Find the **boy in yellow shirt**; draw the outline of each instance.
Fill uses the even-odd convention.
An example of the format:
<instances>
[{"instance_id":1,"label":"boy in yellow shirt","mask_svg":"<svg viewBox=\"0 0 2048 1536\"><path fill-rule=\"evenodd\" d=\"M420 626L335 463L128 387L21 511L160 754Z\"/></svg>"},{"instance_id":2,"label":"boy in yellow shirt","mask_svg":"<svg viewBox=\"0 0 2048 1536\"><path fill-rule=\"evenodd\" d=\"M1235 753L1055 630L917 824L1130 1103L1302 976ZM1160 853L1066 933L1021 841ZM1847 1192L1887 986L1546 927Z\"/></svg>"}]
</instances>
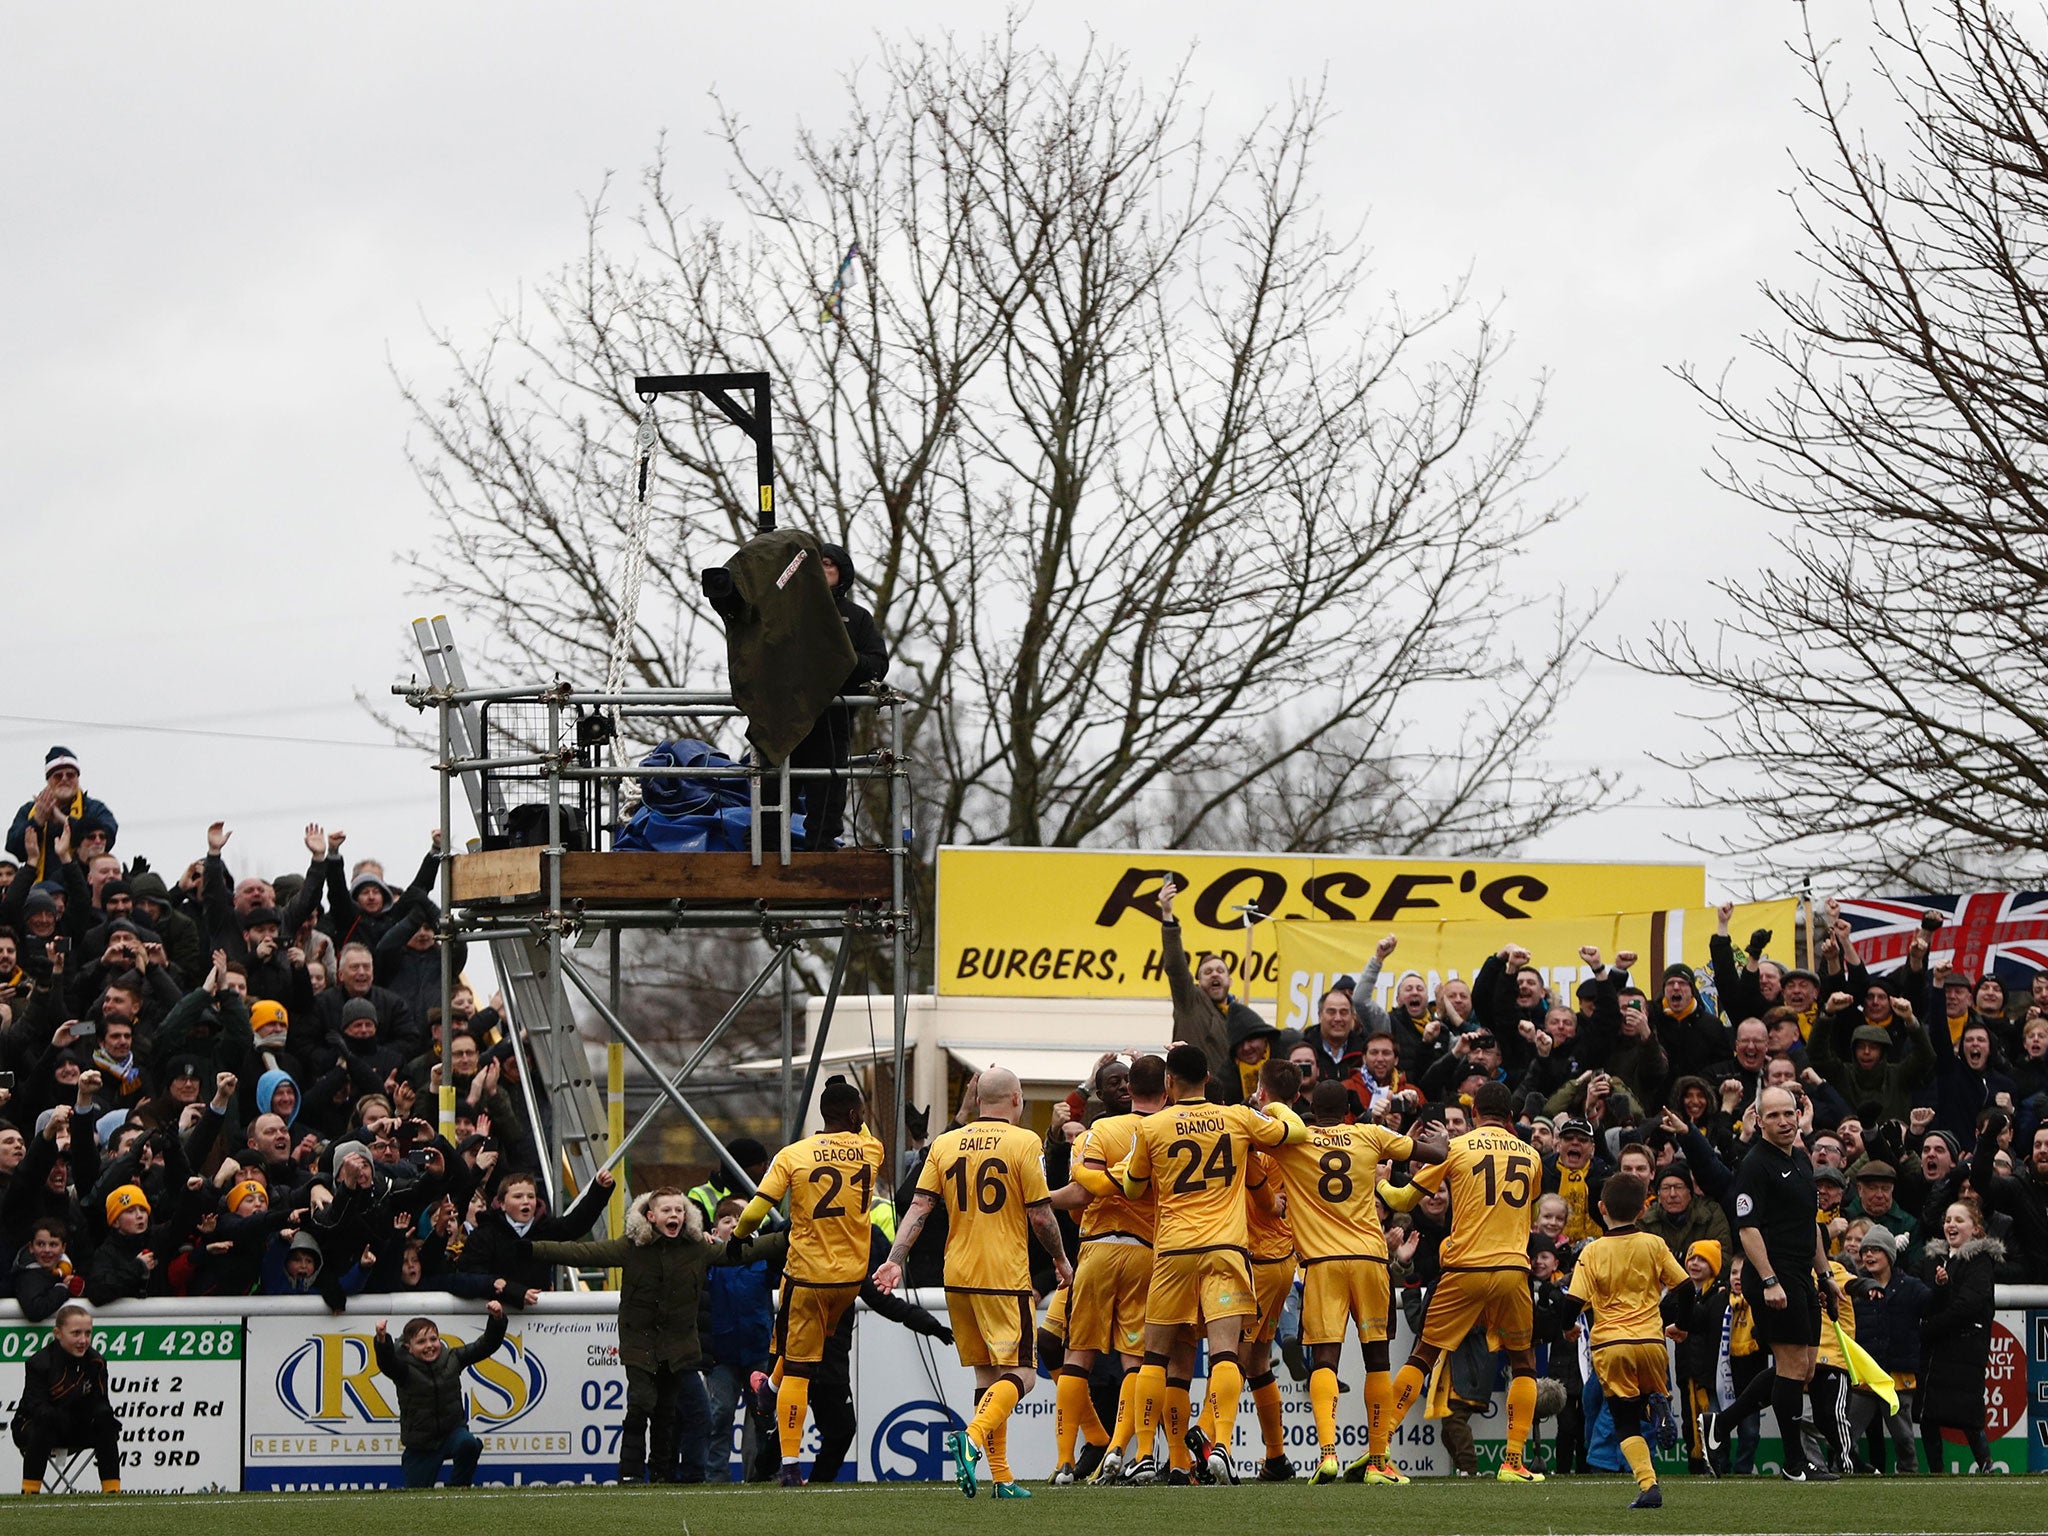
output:
<instances>
[{"instance_id":1,"label":"boy in yellow shirt","mask_svg":"<svg viewBox=\"0 0 2048 1536\"><path fill-rule=\"evenodd\" d=\"M1595 1372L1611 1409L1622 1452L1640 1489L1630 1508L1661 1508L1662 1498L1642 1424L1648 1397L1668 1393L1670 1376L1660 1307L1666 1290L1687 1285L1689 1278L1661 1238L1634 1227L1647 1201L1647 1185L1633 1174L1615 1174L1604 1183L1599 1203L1608 1230L1582 1250L1568 1292L1593 1313L1589 1345Z\"/></svg>"}]
</instances>

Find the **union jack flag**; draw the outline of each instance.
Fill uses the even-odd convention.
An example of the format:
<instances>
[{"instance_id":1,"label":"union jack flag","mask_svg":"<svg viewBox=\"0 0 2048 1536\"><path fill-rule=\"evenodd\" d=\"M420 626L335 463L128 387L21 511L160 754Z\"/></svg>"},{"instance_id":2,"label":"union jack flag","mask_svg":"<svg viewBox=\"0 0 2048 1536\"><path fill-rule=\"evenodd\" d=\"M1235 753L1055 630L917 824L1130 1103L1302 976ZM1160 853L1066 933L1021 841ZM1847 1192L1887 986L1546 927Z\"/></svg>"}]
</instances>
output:
<instances>
[{"instance_id":1,"label":"union jack flag","mask_svg":"<svg viewBox=\"0 0 2048 1536\"><path fill-rule=\"evenodd\" d=\"M1840 901L1841 915L1849 923L1859 953L1871 973L1884 973L1903 966L1910 943L1920 931L1923 913L1936 910L1945 916L1944 926L1930 935L1930 961L1935 969L1953 968L1973 978L1989 973L2004 982L2009 990L2025 990L2035 972L2048 969L2048 892L1980 892L1962 895L1915 895Z\"/></svg>"}]
</instances>

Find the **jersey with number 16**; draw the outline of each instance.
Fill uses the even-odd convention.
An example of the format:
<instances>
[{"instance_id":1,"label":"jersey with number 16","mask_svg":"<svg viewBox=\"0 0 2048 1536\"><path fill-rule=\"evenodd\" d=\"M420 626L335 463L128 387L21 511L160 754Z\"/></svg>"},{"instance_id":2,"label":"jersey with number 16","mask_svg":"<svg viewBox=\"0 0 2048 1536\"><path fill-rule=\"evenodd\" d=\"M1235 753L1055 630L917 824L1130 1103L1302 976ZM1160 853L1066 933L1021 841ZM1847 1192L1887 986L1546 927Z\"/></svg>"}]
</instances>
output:
<instances>
[{"instance_id":1,"label":"jersey with number 16","mask_svg":"<svg viewBox=\"0 0 2048 1536\"><path fill-rule=\"evenodd\" d=\"M1049 1201L1040 1137L1028 1130L997 1119L981 1119L933 1139L917 1188L944 1206L948 1219L944 1279L948 1289L1002 1292L1029 1292L1029 1207Z\"/></svg>"}]
</instances>

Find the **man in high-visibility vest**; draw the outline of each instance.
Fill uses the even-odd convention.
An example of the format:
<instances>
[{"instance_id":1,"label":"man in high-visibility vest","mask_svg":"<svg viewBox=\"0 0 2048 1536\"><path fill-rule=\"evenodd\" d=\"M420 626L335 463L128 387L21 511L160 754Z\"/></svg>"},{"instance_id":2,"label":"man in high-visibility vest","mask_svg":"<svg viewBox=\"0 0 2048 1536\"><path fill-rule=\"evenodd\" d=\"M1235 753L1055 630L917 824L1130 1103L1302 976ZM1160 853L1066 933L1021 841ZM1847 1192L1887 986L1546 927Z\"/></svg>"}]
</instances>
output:
<instances>
[{"instance_id":1,"label":"man in high-visibility vest","mask_svg":"<svg viewBox=\"0 0 2048 1536\"><path fill-rule=\"evenodd\" d=\"M716 1224L718 1203L737 1192L727 1183L727 1167L721 1162L714 1167L711 1177L688 1191L688 1197L701 1211L707 1232ZM762 1142L750 1137L737 1137L726 1144L726 1153L747 1175L750 1182L757 1185L766 1172L770 1160Z\"/></svg>"}]
</instances>

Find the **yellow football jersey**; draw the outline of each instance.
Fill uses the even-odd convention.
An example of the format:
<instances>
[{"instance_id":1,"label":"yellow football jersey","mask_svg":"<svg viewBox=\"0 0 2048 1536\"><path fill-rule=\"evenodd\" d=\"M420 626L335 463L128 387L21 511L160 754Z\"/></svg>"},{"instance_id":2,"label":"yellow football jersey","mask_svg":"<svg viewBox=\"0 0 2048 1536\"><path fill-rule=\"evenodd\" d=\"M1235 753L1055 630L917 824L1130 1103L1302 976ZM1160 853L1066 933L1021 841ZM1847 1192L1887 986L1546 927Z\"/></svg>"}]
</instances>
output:
<instances>
[{"instance_id":1,"label":"yellow football jersey","mask_svg":"<svg viewBox=\"0 0 2048 1536\"><path fill-rule=\"evenodd\" d=\"M1412 1182L1430 1191L1449 1186L1452 1228L1440 1247L1440 1262L1444 1267L1469 1269L1528 1268L1527 1246L1531 1223L1531 1207L1541 1190L1541 1162L1535 1150L1511 1130L1484 1124L1451 1140L1446 1161L1415 1170Z\"/></svg>"},{"instance_id":2,"label":"yellow football jersey","mask_svg":"<svg viewBox=\"0 0 2048 1536\"><path fill-rule=\"evenodd\" d=\"M1083 1240L1121 1233L1152 1243L1155 1229L1154 1211L1150 1200L1133 1200L1126 1195L1112 1172L1127 1160L1144 1117L1135 1113L1098 1118L1084 1133L1075 1148L1076 1165L1096 1176L1086 1181L1095 1196L1081 1212L1079 1227Z\"/></svg>"},{"instance_id":3,"label":"yellow football jersey","mask_svg":"<svg viewBox=\"0 0 2048 1536\"><path fill-rule=\"evenodd\" d=\"M1414 1154L1411 1138L1375 1124L1312 1127L1308 1141L1281 1147L1271 1154L1282 1169L1290 1195L1287 1211L1298 1252L1304 1260L1387 1256L1386 1242L1379 1222L1376 1193L1379 1162L1386 1160L1406 1160Z\"/></svg>"},{"instance_id":4,"label":"yellow football jersey","mask_svg":"<svg viewBox=\"0 0 2048 1536\"><path fill-rule=\"evenodd\" d=\"M851 1284L864 1278L870 1266L870 1207L876 1183L881 1179L885 1155L882 1143L865 1130L823 1132L786 1146L773 1159L756 1192L774 1204L789 1196L791 1227L786 1271L795 1278L819 1284Z\"/></svg>"},{"instance_id":5,"label":"yellow football jersey","mask_svg":"<svg viewBox=\"0 0 2048 1536\"><path fill-rule=\"evenodd\" d=\"M1254 1259L1274 1260L1295 1255L1295 1240L1286 1215L1292 1206L1282 1204L1286 1199L1286 1185L1279 1166L1270 1153L1256 1150L1251 1154L1252 1167L1247 1179L1247 1249Z\"/></svg>"},{"instance_id":6,"label":"yellow football jersey","mask_svg":"<svg viewBox=\"0 0 2048 1536\"><path fill-rule=\"evenodd\" d=\"M1290 1137L1290 1125L1244 1105L1221 1105L1198 1100L1175 1104L1142 1119L1125 1172L1128 1193L1150 1187L1156 1209L1156 1251L1162 1254L1223 1247L1247 1248L1246 1181L1253 1146L1277 1146Z\"/></svg>"},{"instance_id":7,"label":"yellow football jersey","mask_svg":"<svg viewBox=\"0 0 2048 1536\"><path fill-rule=\"evenodd\" d=\"M948 1218L944 1278L950 1289L1019 1292L1030 1290L1028 1207L1050 1200L1042 1163L1043 1145L1036 1133L1000 1120L985 1117L934 1138L917 1188L944 1205Z\"/></svg>"},{"instance_id":8,"label":"yellow football jersey","mask_svg":"<svg viewBox=\"0 0 2048 1536\"><path fill-rule=\"evenodd\" d=\"M1610 1343L1658 1340L1664 1335L1659 1306L1666 1291L1690 1281L1662 1238L1636 1230L1597 1237L1581 1251L1569 1287L1570 1294L1584 1301L1593 1314L1590 1342L1596 1348Z\"/></svg>"}]
</instances>

